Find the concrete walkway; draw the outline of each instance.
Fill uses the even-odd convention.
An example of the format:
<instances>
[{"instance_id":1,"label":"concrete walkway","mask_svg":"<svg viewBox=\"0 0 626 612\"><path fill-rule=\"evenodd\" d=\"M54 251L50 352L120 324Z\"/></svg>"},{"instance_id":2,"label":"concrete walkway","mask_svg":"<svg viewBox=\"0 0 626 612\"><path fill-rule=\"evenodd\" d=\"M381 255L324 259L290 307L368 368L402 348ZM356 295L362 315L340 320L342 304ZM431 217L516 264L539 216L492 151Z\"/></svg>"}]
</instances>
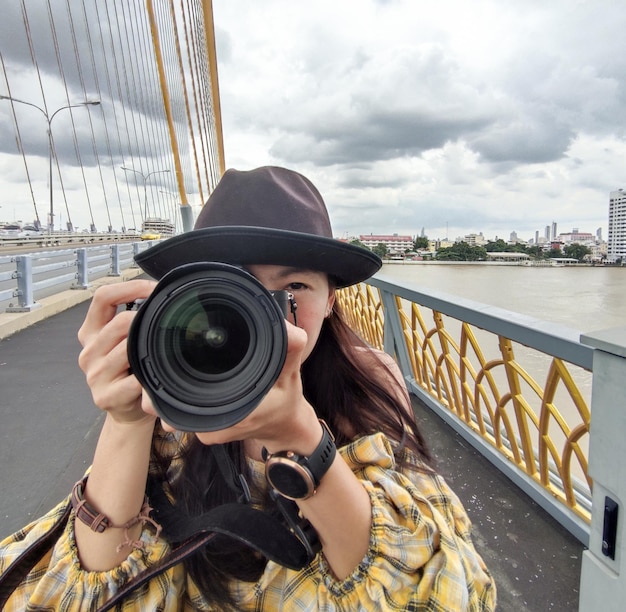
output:
<instances>
[{"instance_id":1,"label":"concrete walkway","mask_svg":"<svg viewBox=\"0 0 626 612\"><path fill-rule=\"evenodd\" d=\"M0 538L13 532L65 497L90 463L103 415L92 404L90 394L77 363L79 344L75 336L88 306L83 299L66 311L63 306L71 296L60 296L56 306L49 300L46 317L40 317L41 309L31 314L36 322L21 314L17 332L15 315L0 314L0 463ZM550 611L570 612L578 609L578 587L583 546L427 409L414 400L417 418L438 461L438 467L466 506L474 525L476 545L496 579L499 593L499 611ZM91 293L82 292L86 300Z\"/></svg>"}]
</instances>

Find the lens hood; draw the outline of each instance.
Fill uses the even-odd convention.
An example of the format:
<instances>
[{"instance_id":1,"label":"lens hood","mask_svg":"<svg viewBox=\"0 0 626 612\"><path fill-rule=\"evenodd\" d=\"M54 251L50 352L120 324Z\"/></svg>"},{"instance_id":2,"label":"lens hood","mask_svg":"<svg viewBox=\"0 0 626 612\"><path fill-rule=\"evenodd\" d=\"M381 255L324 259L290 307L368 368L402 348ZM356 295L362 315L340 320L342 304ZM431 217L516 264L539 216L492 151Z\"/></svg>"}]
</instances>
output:
<instances>
[{"instance_id":1,"label":"lens hood","mask_svg":"<svg viewBox=\"0 0 626 612\"><path fill-rule=\"evenodd\" d=\"M131 369L149 395L159 416L181 431L214 431L227 428L239 422L252 412L274 384L283 367L287 350L287 335L283 311L271 294L255 277L238 267L216 262L186 264L174 269L161 279L150 296L141 305L129 330L128 355Z\"/></svg>"}]
</instances>

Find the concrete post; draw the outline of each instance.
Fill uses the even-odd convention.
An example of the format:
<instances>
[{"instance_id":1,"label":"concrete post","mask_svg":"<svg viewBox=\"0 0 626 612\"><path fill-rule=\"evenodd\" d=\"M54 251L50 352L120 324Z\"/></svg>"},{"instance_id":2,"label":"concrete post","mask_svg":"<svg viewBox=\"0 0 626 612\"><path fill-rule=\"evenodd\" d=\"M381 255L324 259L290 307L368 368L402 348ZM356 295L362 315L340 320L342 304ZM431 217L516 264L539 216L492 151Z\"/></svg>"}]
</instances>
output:
<instances>
[{"instance_id":1,"label":"concrete post","mask_svg":"<svg viewBox=\"0 0 626 612\"><path fill-rule=\"evenodd\" d=\"M581 336L581 342L594 347L589 460L589 473L593 480L592 516L589 549L584 552L581 575L579 611L584 612L594 612L599 609L604 612L623 611L626 600L626 534L624 528L626 511L626 327L595 332Z\"/></svg>"},{"instance_id":2,"label":"concrete post","mask_svg":"<svg viewBox=\"0 0 626 612\"><path fill-rule=\"evenodd\" d=\"M89 286L89 275L88 254L86 248L80 248L76 250L77 262L77 269L76 282L72 287L72 289L87 289Z\"/></svg>"},{"instance_id":3,"label":"concrete post","mask_svg":"<svg viewBox=\"0 0 626 612\"><path fill-rule=\"evenodd\" d=\"M120 244L115 244L111 246L111 270L108 276L121 276L120 265Z\"/></svg>"},{"instance_id":4,"label":"concrete post","mask_svg":"<svg viewBox=\"0 0 626 612\"><path fill-rule=\"evenodd\" d=\"M35 309L40 307L40 304L35 303L34 296L34 287L32 257L29 255L18 255L16 258L16 267L17 291L14 295L18 296L18 305L11 304L6 310L7 313L13 313L30 312Z\"/></svg>"},{"instance_id":5,"label":"concrete post","mask_svg":"<svg viewBox=\"0 0 626 612\"><path fill-rule=\"evenodd\" d=\"M139 242L133 242L132 246L133 250L133 263L131 264L131 268L135 268L140 267L135 263L135 259L137 255L141 252L141 243Z\"/></svg>"},{"instance_id":6,"label":"concrete post","mask_svg":"<svg viewBox=\"0 0 626 612\"><path fill-rule=\"evenodd\" d=\"M183 228L183 232L188 232L192 230L194 225L193 213L190 205L180 205L180 210L182 221Z\"/></svg>"}]
</instances>

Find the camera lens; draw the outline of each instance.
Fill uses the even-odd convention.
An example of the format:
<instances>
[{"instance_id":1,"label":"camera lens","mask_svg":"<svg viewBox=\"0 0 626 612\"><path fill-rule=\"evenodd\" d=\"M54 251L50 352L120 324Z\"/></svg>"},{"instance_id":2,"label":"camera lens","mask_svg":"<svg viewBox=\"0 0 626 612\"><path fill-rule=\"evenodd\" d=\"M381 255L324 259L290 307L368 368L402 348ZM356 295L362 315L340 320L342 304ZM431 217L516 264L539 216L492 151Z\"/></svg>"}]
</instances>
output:
<instances>
[{"instance_id":1,"label":"camera lens","mask_svg":"<svg viewBox=\"0 0 626 612\"><path fill-rule=\"evenodd\" d=\"M139 310L129 332L128 355L132 370L149 394L159 415L179 429L193 431L210 431L227 428L245 418L258 404L274 383L281 371L286 355L287 339L283 312L270 293L251 275L236 267L219 263L203 263L180 266L165 276Z\"/></svg>"},{"instance_id":2,"label":"camera lens","mask_svg":"<svg viewBox=\"0 0 626 612\"><path fill-rule=\"evenodd\" d=\"M180 375L202 378L209 376L217 376L230 372L243 362L250 348L251 336L249 321L235 308L222 300L214 300L206 291L202 296L195 292L183 300L175 301L164 314L157 332L160 337L161 352L167 355L172 368L177 368Z\"/></svg>"}]
</instances>

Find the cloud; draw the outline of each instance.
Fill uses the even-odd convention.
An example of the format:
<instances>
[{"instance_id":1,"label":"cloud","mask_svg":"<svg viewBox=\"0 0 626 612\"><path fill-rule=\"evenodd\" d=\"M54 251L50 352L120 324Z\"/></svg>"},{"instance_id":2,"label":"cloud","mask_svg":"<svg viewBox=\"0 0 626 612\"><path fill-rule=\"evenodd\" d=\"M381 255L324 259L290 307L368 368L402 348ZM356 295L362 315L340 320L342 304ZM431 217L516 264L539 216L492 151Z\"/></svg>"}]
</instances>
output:
<instances>
[{"instance_id":1,"label":"cloud","mask_svg":"<svg viewBox=\"0 0 626 612\"><path fill-rule=\"evenodd\" d=\"M554 220L567 224L606 225L608 193L624 180L613 155L624 149L624 127L616 118L624 113L625 43L619 27L621 10L613 3L530 2L515 5L486 1L468 3L446 1L426 7L410 2L320 2L314 11L298 11L283 2L264 3L263 8L243 11L241 2L214 4L222 41L228 41L227 58L220 66L227 158L249 167L265 163L282 163L309 173L326 196L338 232L396 231L413 233L424 225L428 234L447 230L497 232L502 236L516 230L529 236ZM249 156L239 145L252 142Z\"/></svg>"}]
</instances>

